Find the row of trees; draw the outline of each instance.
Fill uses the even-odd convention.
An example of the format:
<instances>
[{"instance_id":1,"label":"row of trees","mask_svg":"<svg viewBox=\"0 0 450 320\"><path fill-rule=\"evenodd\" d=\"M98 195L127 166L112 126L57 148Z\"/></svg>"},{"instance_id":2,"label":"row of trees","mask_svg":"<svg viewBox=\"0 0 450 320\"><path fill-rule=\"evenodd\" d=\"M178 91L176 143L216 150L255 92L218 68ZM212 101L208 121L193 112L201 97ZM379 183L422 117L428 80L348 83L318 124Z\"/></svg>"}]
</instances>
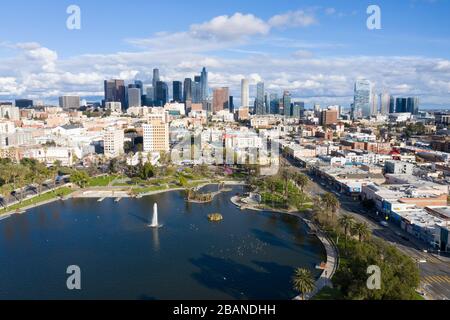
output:
<instances>
[{"instance_id":1,"label":"row of trees","mask_svg":"<svg viewBox=\"0 0 450 320\"><path fill-rule=\"evenodd\" d=\"M413 260L402 253L396 248L379 239L372 238L369 226L363 222L358 222L349 215L337 215L339 208L339 200L330 192L315 199L313 218L331 236L336 238L340 256L340 265L333 279L333 283L341 292L345 299L358 300L386 299L391 300L408 300L416 298L415 291L419 284L419 271ZM371 290L367 288L367 268L373 265L378 266L381 271L381 290ZM343 243L339 241L340 237L344 239Z\"/></svg>"},{"instance_id":2,"label":"row of trees","mask_svg":"<svg viewBox=\"0 0 450 320\"><path fill-rule=\"evenodd\" d=\"M36 186L38 192L41 192L42 185L46 180L55 179L58 174L58 166L54 166L50 168L39 162L33 159L23 159L18 163L11 162L9 159L0 159L0 189L3 195L10 197L13 191L31 184Z\"/></svg>"}]
</instances>

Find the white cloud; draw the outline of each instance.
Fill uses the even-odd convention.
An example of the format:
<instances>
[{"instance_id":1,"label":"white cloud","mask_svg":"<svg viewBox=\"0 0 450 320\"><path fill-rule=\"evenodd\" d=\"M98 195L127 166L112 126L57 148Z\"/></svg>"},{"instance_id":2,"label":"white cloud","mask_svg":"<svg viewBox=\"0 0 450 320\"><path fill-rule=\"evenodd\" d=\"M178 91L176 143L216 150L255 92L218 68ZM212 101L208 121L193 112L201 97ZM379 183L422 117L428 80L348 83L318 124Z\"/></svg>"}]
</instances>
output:
<instances>
[{"instance_id":1,"label":"white cloud","mask_svg":"<svg viewBox=\"0 0 450 320\"><path fill-rule=\"evenodd\" d=\"M209 21L202 24L196 24L191 26L190 33L193 37L203 39L226 40L224 41L234 40L238 40L244 37L255 35L265 35L269 33L270 27L267 23L251 14L236 13L231 16L224 15L216 17Z\"/></svg>"},{"instance_id":2,"label":"white cloud","mask_svg":"<svg viewBox=\"0 0 450 320\"><path fill-rule=\"evenodd\" d=\"M302 10L298 10L296 11L290 11L286 13L278 15L273 16L268 22L270 26L275 27L281 28L288 27L305 27L313 25L318 23L317 19L313 15L306 12Z\"/></svg>"}]
</instances>

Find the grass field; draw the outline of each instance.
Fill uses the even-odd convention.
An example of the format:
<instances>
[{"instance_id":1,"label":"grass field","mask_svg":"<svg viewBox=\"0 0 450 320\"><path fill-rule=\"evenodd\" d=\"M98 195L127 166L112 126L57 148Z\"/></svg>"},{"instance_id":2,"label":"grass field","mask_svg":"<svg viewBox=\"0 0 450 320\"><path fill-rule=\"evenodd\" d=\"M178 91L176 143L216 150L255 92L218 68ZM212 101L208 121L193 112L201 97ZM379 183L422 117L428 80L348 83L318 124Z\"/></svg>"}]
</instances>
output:
<instances>
[{"instance_id":1,"label":"grass field","mask_svg":"<svg viewBox=\"0 0 450 320\"><path fill-rule=\"evenodd\" d=\"M104 187L109 185L109 184L120 177L116 176L104 175L106 176L101 176L92 178L89 180L88 187Z\"/></svg>"},{"instance_id":2,"label":"grass field","mask_svg":"<svg viewBox=\"0 0 450 320\"><path fill-rule=\"evenodd\" d=\"M35 197L16 204L5 209L1 209L0 211L0 215L9 212L14 211L30 206L45 202L50 200L55 199L58 197L63 197L68 195L72 193L74 191L70 188L66 187L63 187L58 189L53 192L48 192Z\"/></svg>"}]
</instances>

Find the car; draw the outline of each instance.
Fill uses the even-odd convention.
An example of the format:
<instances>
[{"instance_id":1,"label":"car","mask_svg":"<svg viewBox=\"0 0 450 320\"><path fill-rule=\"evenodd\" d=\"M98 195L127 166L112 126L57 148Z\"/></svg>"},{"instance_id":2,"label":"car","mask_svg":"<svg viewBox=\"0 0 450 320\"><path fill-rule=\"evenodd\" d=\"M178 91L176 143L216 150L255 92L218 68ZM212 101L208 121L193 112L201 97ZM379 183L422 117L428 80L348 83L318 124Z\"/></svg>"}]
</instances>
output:
<instances>
[{"instance_id":1,"label":"car","mask_svg":"<svg viewBox=\"0 0 450 320\"><path fill-rule=\"evenodd\" d=\"M381 220L380 225L384 227L388 227L389 225L386 221L382 221Z\"/></svg>"}]
</instances>

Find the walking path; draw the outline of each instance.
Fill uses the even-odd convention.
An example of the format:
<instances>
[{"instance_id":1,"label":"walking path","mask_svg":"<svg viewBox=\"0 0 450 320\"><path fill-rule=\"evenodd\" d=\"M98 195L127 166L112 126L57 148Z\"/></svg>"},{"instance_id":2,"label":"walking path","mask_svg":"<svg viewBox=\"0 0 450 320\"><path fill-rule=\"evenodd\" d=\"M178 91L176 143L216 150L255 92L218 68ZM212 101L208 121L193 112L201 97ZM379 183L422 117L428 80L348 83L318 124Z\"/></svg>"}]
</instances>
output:
<instances>
[{"instance_id":1,"label":"walking path","mask_svg":"<svg viewBox=\"0 0 450 320\"><path fill-rule=\"evenodd\" d=\"M325 247L327 257L326 266L318 280L316 282L315 288L312 292L305 295L305 300L309 300L313 298L316 294L326 287L332 287L332 282L331 280L335 273L338 267L339 263L339 256L337 248L335 245L324 232L323 232L311 221L303 217L300 213L296 212L288 212L285 210L270 210L260 209L241 202L240 197L236 196L231 198L231 202L242 209L246 209L256 211L265 211L288 214L295 216L303 220L308 226L316 235ZM296 297L295 296L294 300L302 300L300 295Z\"/></svg>"}]
</instances>

